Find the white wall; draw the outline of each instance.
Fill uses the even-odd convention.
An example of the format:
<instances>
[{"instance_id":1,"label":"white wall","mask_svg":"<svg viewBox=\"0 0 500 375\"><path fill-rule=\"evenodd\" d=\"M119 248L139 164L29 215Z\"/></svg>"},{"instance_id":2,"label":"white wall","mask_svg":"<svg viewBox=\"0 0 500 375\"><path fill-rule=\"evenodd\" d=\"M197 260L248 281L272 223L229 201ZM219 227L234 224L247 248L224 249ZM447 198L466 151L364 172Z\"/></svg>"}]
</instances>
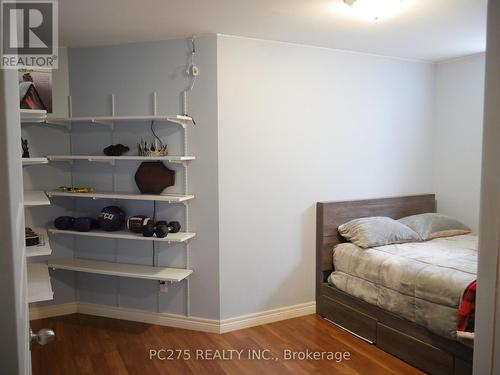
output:
<instances>
[{"instance_id":1,"label":"white wall","mask_svg":"<svg viewBox=\"0 0 500 375\"><path fill-rule=\"evenodd\" d=\"M221 319L314 300L315 244L315 205L317 201L351 199L432 192L432 153L434 66L428 64L291 44L224 36L219 36L218 43L219 148L219 198Z\"/></svg>"},{"instance_id":2,"label":"white wall","mask_svg":"<svg viewBox=\"0 0 500 375\"><path fill-rule=\"evenodd\" d=\"M480 187L483 111L485 54L480 54L437 64L436 70L435 130L434 137L434 189L437 195L438 211L458 219L469 225L476 233L478 228Z\"/></svg>"}]
</instances>

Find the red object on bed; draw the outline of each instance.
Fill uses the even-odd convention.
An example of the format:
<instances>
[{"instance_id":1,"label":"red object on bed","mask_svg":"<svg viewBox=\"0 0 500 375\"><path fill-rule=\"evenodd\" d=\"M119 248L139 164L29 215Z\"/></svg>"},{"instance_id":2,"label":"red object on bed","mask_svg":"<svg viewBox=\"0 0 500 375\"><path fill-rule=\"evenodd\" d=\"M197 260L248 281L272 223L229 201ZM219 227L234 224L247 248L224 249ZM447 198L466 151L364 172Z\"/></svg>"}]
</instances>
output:
<instances>
[{"instance_id":1,"label":"red object on bed","mask_svg":"<svg viewBox=\"0 0 500 375\"><path fill-rule=\"evenodd\" d=\"M477 281L475 280L466 287L461 304L460 305L457 318L457 333L459 337L462 337L473 338L474 329L475 313L476 286ZM463 333L472 333L472 337L471 336Z\"/></svg>"}]
</instances>

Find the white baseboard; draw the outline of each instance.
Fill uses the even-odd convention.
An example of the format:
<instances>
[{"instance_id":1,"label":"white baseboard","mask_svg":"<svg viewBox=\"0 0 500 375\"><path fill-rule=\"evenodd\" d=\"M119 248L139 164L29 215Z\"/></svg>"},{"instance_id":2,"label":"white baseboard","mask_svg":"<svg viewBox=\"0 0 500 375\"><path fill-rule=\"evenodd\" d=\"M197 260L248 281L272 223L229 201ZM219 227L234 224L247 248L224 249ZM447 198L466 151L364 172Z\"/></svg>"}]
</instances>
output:
<instances>
[{"instance_id":1,"label":"white baseboard","mask_svg":"<svg viewBox=\"0 0 500 375\"><path fill-rule=\"evenodd\" d=\"M289 319L316 313L316 301L279 308L232 318L221 320L220 325L219 332L222 333L238 330L251 327Z\"/></svg>"},{"instance_id":2,"label":"white baseboard","mask_svg":"<svg viewBox=\"0 0 500 375\"><path fill-rule=\"evenodd\" d=\"M30 320L35 320L47 318L52 317L72 314L77 312L77 302L70 302L66 303L54 305L38 306L29 308L29 314Z\"/></svg>"},{"instance_id":3,"label":"white baseboard","mask_svg":"<svg viewBox=\"0 0 500 375\"><path fill-rule=\"evenodd\" d=\"M133 321L192 330L216 333L223 333L293 318L316 313L316 303L312 302L280 308L223 320L218 320L193 317L187 317L183 315L150 312L142 310L131 309L119 307L78 302L53 305L34 307L30 309L30 319L33 320L76 313Z\"/></svg>"},{"instance_id":4,"label":"white baseboard","mask_svg":"<svg viewBox=\"0 0 500 375\"><path fill-rule=\"evenodd\" d=\"M173 327L215 333L219 332L219 322L215 320L193 317L188 317L181 315L151 312L140 310L103 305L84 303L78 302L78 313L97 316L126 320Z\"/></svg>"}]
</instances>

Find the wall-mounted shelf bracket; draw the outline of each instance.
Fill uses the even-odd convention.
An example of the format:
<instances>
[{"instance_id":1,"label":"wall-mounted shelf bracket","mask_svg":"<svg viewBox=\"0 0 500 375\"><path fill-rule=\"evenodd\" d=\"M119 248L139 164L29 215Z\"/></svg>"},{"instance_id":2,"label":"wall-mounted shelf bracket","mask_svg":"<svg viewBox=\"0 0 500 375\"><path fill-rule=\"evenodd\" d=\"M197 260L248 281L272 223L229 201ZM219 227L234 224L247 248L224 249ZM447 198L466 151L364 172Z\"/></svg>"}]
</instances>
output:
<instances>
[{"instance_id":1,"label":"wall-mounted shelf bracket","mask_svg":"<svg viewBox=\"0 0 500 375\"><path fill-rule=\"evenodd\" d=\"M163 293L167 293L169 288L169 284L171 284L171 282L163 281L159 281L159 292Z\"/></svg>"},{"instance_id":2,"label":"wall-mounted shelf bracket","mask_svg":"<svg viewBox=\"0 0 500 375\"><path fill-rule=\"evenodd\" d=\"M170 122L179 124L184 130L189 124L193 124L193 120L190 116L180 115L174 115L172 116L168 116L167 119Z\"/></svg>"},{"instance_id":3,"label":"wall-mounted shelf bracket","mask_svg":"<svg viewBox=\"0 0 500 375\"><path fill-rule=\"evenodd\" d=\"M107 158L105 159L101 157L95 158L89 157L87 160L90 162L101 162L110 164L111 166L115 166L116 159ZM71 161L72 163L72 160Z\"/></svg>"},{"instance_id":4,"label":"wall-mounted shelf bracket","mask_svg":"<svg viewBox=\"0 0 500 375\"><path fill-rule=\"evenodd\" d=\"M114 128L114 121L111 121L99 119L92 119L91 118L90 123L95 124L105 125L109 127L112 131Z\"/></svg>"},{"instance_id":5,"label":"wall-mounted shelf bracket","mask_svg":"<svg viewBox=\"0 0 500 375\"><path fill-rule=\"evenodd\" d=\"M51 125L67 127L69 131L70 130L71 130L72 125L70 121L67 120L62 118L58 118L54 117L52 118L49 116L42 121L45 125Z\"/></svg>"}]
</instances>

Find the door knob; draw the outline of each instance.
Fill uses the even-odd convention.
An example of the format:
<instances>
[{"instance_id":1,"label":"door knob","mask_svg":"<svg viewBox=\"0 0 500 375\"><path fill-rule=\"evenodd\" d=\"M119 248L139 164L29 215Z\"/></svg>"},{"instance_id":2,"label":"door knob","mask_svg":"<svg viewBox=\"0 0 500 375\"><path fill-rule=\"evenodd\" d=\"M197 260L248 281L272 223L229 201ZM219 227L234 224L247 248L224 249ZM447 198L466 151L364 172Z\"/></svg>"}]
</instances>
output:
<instances>
[{"instance_id":1,"label":"door knob","mask_svg":"<svg viewBox=\"0 0 500 375\"><path fill-rule=\"evenodd\" d=\"M38 331L38 333L34 333L32 329L30 329L30 341L31 343L35 342L41 345L44 345L53 341L54 341L55 337L55 332L51 329L43 328Z\"/></svg>"}]
</instances>

